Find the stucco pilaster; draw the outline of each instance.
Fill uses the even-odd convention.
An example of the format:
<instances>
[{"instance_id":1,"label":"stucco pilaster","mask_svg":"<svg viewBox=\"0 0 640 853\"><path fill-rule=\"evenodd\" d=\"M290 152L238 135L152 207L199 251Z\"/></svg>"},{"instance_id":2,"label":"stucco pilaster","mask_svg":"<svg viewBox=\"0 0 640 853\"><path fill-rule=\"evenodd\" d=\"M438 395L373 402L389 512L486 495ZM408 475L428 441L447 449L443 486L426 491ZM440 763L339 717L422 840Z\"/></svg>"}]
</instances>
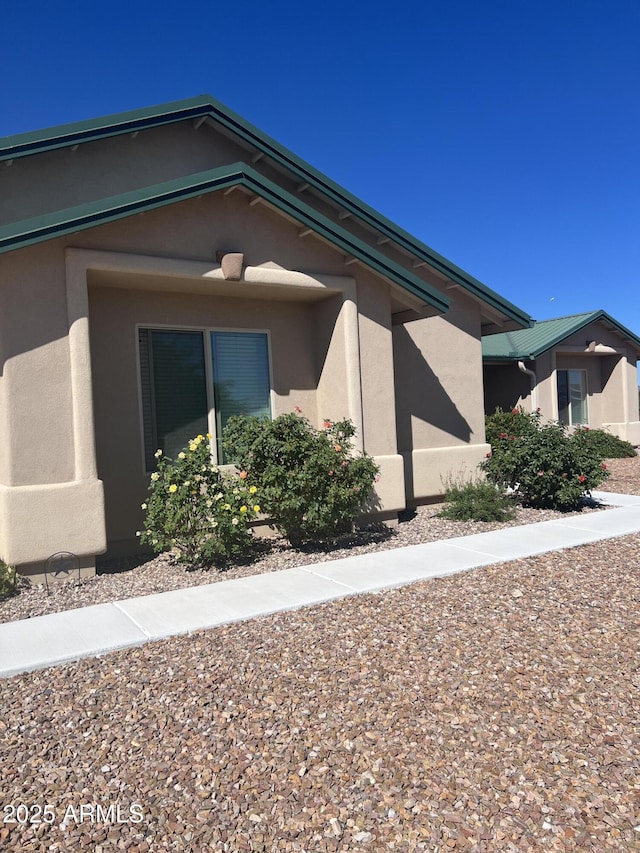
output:
<instances>
[{"instance_id":1,"label":"stucco pilaster","mask_svg":"<svg viewBox=\"0 0 640 853\"><path fill-rule=\"evenodd\" d=\"M69 341L74 443L75 479L84 480L97 478L93 405L91 374L91 361L89 339L89 314L87 284L87 270L81 254L71 251L66 251L67 306L69 329Z\"/></svg>"},{"instance_id":2,"label":"stucco pilaster","mask_svg":"<svg viewBox=\"0 0 640 853\"><path fill-rule=\"evenodd\" d=\"M354 445L361 452L365 446L362 392L360 376L361 372L360 347L359 320L355 281L351 281L343 292L343 302L341 313L343 320L344 347L345 359L345 382L347 391L348 409L349 417L352 421L356 430Z\"/></svg>"}]
</instances>

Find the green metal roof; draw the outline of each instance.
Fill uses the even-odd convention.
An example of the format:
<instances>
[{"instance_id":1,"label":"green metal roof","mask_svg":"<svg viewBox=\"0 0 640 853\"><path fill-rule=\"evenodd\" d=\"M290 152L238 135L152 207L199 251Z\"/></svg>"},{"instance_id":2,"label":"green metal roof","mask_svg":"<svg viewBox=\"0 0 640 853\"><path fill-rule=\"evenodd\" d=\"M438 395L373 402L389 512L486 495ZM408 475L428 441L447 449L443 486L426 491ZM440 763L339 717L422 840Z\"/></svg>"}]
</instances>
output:
<instances>
[{"instance_id":1,"label":"green metal roof","mask_svg":"<svg viewBox=\"0 0 640 853\"><path fill-rule=\"evenodd\" d=\"M339 248L397 284L442 313L448 310L451 302L437 290L353 235L247 165L240 162L152 186L0 227L0 253L10 251L89 228L208 193L234 186L243 186L285 214L290 216Z\"/></svg>"},{"instance_id":2,"label":"green metal roof","mask_svg":"<svg viewBox=\"0 0 640 853\"><path fill-rule=\"evenodd\" d=\"M482 340L482 352L484 361L517 360L531 360L557 345L570 336L595 321L600 320L620 333L626 339L640 349L640 338L602 310L589 312L536 322L532 328L484 336Z\"/></svg>"},{"instance_id":3,"label":"green metal roof","mask_svg":"<svg viewBox=\"0 0 640 853\"><path fill-rule=\"evenodd\" d=\"M279 164L294 172L302 182L309 184L347 212L353 214L378 232L460 285L495 309L520 325L530 326L533 321L529 315L367 205L343 188L209 95L205 94L194 98L38 131L0 138L0 161L17 158L110 136L133 132L164 124L202 117L209 117Z\"/></svg>"}]
</instances>

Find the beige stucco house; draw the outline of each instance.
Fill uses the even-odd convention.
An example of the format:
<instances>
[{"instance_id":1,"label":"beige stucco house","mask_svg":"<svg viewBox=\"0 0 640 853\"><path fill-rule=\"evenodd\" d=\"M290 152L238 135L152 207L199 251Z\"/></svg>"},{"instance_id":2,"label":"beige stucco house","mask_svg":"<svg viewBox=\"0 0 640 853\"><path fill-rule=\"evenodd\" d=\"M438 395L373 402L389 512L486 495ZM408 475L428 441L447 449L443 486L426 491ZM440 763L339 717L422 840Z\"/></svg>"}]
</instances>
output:
<instances>
[{"instance_id":1,"label":"beige stucco house","mask_svg":"<svg viewBox=\"0 0 640 853\"><path fill-rule=\"evenodd\" d=\"M440 494L448 473L474 469L486 452L483 417L481 335L529 326L528 315L402 230L213 99L202 97L0 140L0 557L35 575L49 556L63 550L79 555L84 571L91 572L98 554L118 555L134 550L155 449L175 452L189 436L211 431L213 454L225 419L235 411L281 413L299 406L314 423L349 416L357 426L359 446L375 457L382 470L377 495L381 517L391 519L408 503Z\"/></svg>"},{"instance_id":2,"label":"beige stucco house","mask_svg":"<svg viewBox=\"0 0 640 853\"><path fill-rule=\"evenodd\" d=\"M640 425L637 376L637 360L640 355L640 338L604 311L600 310L537 322L527 329L482 337L484 369L485 405L488 415L500 406L504 411L520 405L527 411L539 409L544 419L561 421L570 427L584 425L593 428L603 428L635 445L640 445Z\"/></svg>"}]
</instances>

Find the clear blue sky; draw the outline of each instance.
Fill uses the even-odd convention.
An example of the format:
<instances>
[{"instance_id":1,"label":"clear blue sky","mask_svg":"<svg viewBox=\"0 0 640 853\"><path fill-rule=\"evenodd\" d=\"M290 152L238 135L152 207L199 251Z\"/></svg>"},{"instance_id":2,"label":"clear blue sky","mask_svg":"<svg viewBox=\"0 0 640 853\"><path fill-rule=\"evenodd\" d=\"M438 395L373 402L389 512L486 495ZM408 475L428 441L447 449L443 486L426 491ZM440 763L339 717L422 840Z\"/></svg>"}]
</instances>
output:
<instances>
[{"instance_id":1,"label":"clear blue sky","mask_svg":"<svg viewBox=\"0 0 640 853\"><path fill-rule=\"evenodd\" d=\"M103 3L34 1L4 5L0 44L0 136L188 97L207 91L441 253L539 319L603 308L640 335L640 0L420 0L382 4L328 0L318 4L273 1L156 3L134 0Z\"/></svg>"}]
</instances>

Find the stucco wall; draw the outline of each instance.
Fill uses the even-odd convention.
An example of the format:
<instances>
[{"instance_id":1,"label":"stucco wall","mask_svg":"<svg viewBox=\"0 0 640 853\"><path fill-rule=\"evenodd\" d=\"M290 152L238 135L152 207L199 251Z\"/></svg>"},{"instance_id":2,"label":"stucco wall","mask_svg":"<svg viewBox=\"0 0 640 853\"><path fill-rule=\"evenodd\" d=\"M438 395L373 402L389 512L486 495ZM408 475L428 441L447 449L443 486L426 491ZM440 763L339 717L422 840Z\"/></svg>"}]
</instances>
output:
<instances>
[{"instance_id":1,"label":"stucco wall","mask_svg":"<svg viewBox=\"0 0 640 853\"><path fill-rule=\"evenodd\" d=\"M191 120L140 132L134 139L130 134L82 143L75 152L69 147L32 156L22 157L0 172L0 224L26 218L151 185L247 158L247 153L232 141L204 127L196 131Z\"/></svg>"},{"instance_id":2,"label":"stucco wall","mask_svg":"<svg viewBox=\"0 0 640 853\"><path fill-rule=\"evenodd\" d=\"M483 442L484 438L482 373L479 306L470 299L455 291L454 302L446 316L419 320L393 328L397 383L397 424L399 445L403 450Z\"/></svg>"},{"instance_id":3,"label":"stucco wall","mask_svg":"<svg viewBox=\"0 0 640 853\"><path fill-rule=\"evenodd\" d=\"M104 549L102 486L95 478L89 480L77 468L69 342L69 318L67 308L64 251L59 241L3 256L0 266L0 313L2 317L2 395L5 405L2 420L3 458L0 475L0 557L13 564L38 563L58 551L71 551L81 556L94 555Z\"/></svg>"},{"instance_id":4,"label":"stucco wall","mask_svg":"<svg viewBox=\"0 0 640 853\"><path fill-rule=\"evenodd\" d=\"M31 252L21 251L4 256L0 265L0 313L3 317L2 344L4 359L2 375L5 397L10 404L5 411L6 435L3 445L2 484L13 486L70 481L74 478L71 412L71 397L64 259L61 247L55 244L46 244L34 248Z\"/></svg>"},{"instance_id":5,"label":"stucco wall","mask_svg":"<svg viewBox=\"0 0 640 853\"><path fill-rule=\"evenodd\" d=\"M389 287L379 280L361 270L358 275L358 298L361 365L361 380L363 399L364 433L367 447L372 454L395 454L397 450L395 414L393 405L394 395L394 360Z\"/></svg>"},{"instance_id":6,"label":"stucco wall","mask_svg":"<svg viewBox=\"0 0 640 853\"><path fill-rule=\"evenodd\" d=\"M277 415L298 406L316 421L315 389L317 382L313 353L307 344L313 334L313 306L299 303L281 302L276 305L261 301L217 298L188 294L157 293L107 287L90 287L90 325L98 472L105 485L107 532L110 543L133 539L142 522L140 506L147 492L148 478L144 471L138 381L136 324L167 325L171 327L264 330L269 331L273 379L273 414Z\"/></svg>"},{"instance_id":7,"label":"stucco wall","mask_svg":"<svg viewBox=\"0 0 640 853\"><path fill-rule=\"evenodd\" d=\"M557 349L561 350L567 347L575 346L581 348L585 348L590 341L612 347L625 347L620 334L613 330L608 328L598 321L590 324L574 334L566 338L558 345Z\"/></svg>"},{"instance_id":8,"label":"stucco wall","mask_svg":"<svg viewBox=\"0 0 640 853\"><path fill-rule=\"evenodd\" d=\"M243 253L246 265L278 268L339 275L352 275L352 270L344 267L344 254L313 236L299 237L301 227L263 204L250 205L251 198L240 189L228 195L211 194L100 226L94 229L76 234L66 244L81 248L96 248L114 251L188 259L215 261L217 250Z\"/></svg>"},{"instance_id":9,"label":"stucco wall","mask_svg":"<svg viewBox=\"0 0 640 853\"><path fill-rule=\"evenodd\" d=\"M409 498L418 500L442 494L451 478L463 479L475 475L477 466L489 449L485 442L479 305L459 291L454 289L452 307L446 316L415 321L393 329L396 385L397 432L399 449L405 459L406 489Z\"/></svg>"}]
</instances>

